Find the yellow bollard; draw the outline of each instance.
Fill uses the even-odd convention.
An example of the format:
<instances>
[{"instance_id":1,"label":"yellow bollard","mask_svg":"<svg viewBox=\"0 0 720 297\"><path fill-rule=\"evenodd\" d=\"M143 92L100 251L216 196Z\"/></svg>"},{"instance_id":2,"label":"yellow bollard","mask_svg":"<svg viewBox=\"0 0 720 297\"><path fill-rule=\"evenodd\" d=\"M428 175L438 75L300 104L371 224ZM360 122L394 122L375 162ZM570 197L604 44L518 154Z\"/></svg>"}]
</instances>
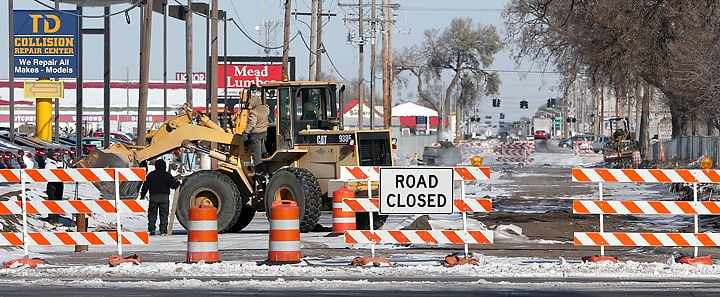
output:
<instances>
[{"instance_id":1,"label":"yellow bollard","mask_svg":"<svg viewBox=\"0 0 720 297\"><path fill-rule=\"evenodd\" d=\"M52 141L52 98L36 98L36 136L41 139L48 141ZM49 79L45 78L41 78L37 81L49 81Z\"/></svg>"}]
</instances>

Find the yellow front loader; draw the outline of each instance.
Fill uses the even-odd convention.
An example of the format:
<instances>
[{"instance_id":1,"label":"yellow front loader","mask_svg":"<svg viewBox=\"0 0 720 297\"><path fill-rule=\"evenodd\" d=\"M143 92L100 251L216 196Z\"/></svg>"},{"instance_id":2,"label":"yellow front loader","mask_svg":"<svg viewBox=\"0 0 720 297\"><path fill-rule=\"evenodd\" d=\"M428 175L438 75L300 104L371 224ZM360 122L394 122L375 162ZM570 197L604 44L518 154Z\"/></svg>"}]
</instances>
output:
<instances>
[{"instance_id":1,"label":"yellow front loader","mask_svg":"<svg viewBox=\"0 0 720 297\"><path fill-rule=\"evenodd\" d=\"M255 92L270 109L268 134L265 144L268 154L262 161L266 175L256 175L249 147L242 139L248 113L247 104L248 92L239 99L240 110L221 126L211 121L205 114L183 107L184 113L174 116L147 134L148 143L147 147L129 147L116 143L103 150L94 150L86 157L74 163L74 167L97 168L143 166L145 162L182 147L195 150L218 161L218 170L200 170L184 178L178 194L177 219L187 229L189 208L194 205L214 205L218 210L218 231L223 232L239 231L249 224L257 211L266 211L274 200L295 200L300 210L300 229L304 232L310 231L317 225L323 203L332 199L332 188L328 181L339 178L340 166L394 166L390 130L343 130L341 103L342 87L338 91L336 82L268 82ZM135 198L140 185L126 183L121 186L121 195ZM110 185L97 184L103 193L112 193L115 189ZM209 149L210 142L218 145L216 149Z\"/></svg>"}]
</instances>

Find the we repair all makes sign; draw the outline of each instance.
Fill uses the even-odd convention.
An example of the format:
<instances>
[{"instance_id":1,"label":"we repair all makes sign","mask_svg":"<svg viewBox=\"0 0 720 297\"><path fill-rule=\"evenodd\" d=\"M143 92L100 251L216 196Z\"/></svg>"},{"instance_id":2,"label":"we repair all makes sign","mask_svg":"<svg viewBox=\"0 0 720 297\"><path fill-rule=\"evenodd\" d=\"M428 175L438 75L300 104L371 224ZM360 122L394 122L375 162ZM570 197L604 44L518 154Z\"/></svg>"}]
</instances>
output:
<instances>
[{"instance_id":1,"label":"we repair all makes sign","mask_svg":"<svg viewBox=\"0 0 720 297\"><path fill-rule=\"evenodd\" d=\"M451 214L453 210L453 168L423 168L413 167L411 168L380 168L380 195L379 208L380 214Z\"/></svg>"},{"instance_id":2,"label":"we repair all makes sign","mask_svg":"<svg viewBox=\"0 0 720 297\"><path fill-rule=\"evenodd\" d=\"M13 36L14 70L15 77L28 78L77 78L78 28L77 10L65 10L61 11L47 10L13 10Z\"/></svg>"}]
</instances>

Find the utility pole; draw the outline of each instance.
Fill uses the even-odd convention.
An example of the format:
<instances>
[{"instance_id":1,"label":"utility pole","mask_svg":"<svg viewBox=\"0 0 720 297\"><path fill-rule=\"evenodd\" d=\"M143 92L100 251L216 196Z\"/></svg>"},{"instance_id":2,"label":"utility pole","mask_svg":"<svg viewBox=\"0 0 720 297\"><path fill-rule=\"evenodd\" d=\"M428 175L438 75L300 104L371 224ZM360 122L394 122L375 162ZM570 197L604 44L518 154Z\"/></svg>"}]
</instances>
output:
<instances>
[{"instance_id":1,"label":"utility pole","mask_svg":"<svg viewBox=\"0 0 720 297\"><path fill-rule=\"evenodd\" d=\"M316 67L315 62L316 58L317 44L316 36L318 27L318 0L312 0L311 7L311 13L309 45L310 51L309 58L309 62L308 66L309 72L308 81L316 81Z\"/></svg>"},{"instance_id":2,"label":"utility pole","mask_svg":"<svg viewBox=\"0 0 720 297\"><path fill-rule=\"evenodd\" d=\"M317 9L318 13L317 22L317 32L315 52L316 54L316 59L315 63L316 65L315 76L316 80L323 80L322 76L321 78L322 72L321 64L322 58L322 54L324 51L324 47L322 43L322 29L323 25L322 16L325 16L322 13L322 4L324 0L317 0Z\"/></svg>"},{"instance_id":3,"label":"utility pole","mask_svg":"<svg viewBox=\"0 0 720 297\"><path fill-rule=\"evenodd\" d=\"M167 19L168 13L167 0L162 0L163 20L163 121L167 120Z\"/></svg>"},{"instance_id":4,"label":"utility pole","mask_svg":"<svg viewBox=\"0 0 720 297\"><path fill-rule=\"evenodd\" d=\"M192 22L193 15L192 14L192 0L187 0L187 6L185 10L185 28L186 50L186 103L192 108L193 102L192 74L193 68L192 57L193 51L192 49L193 45Z\"/></svg>"},{"instance_id":5,"label":"utility pole","mask_svg":"<svg viewBox=\"0 0 720 297\"><path fill-rule=\"evenodd\" d=\"M320 80L321 70L321 64L323 49L321 35L322 37L322 17L327 16L327 17L336 16L334 13L322 13L322 0L313 0L312 9L310 13L306 12L292 12L291 15L298 16L311 16L310 43L308 46L309 50L309 73L308 80L313 81Z\"/></svg>"},{"instance_id":6,"label":"utility pole","mask_svg":"<svg viewBox=\"0 0 720 297\"><path fill-rule=\"evenodd\" d=\"M83 31L83 18L79 18L78 22L79 36L77 44L79 50L77 59L78 61L78 74L76 78L76 157L79 158L82 153L82 142L83 132L82 128L83 119L82 121L83 109L83 85L84 77L83 64L84 66L83 58L84 54L83 47L84 36ZM84 213L75 214L76 230L79 232L87 232L87 221ZM75 245L74 252L83 252L88 250L88 245ZM83 15L83 8L84 7L77 5L78 14ZM76 184L76 195L77 193L77 182Z\"/></svg>"},{"instance_id":7,"label":"utility pole","mask_svg":"<svg viewBox=\"0 0 720 297\"><path fill-rule=\"evenodd\" d=\"M373 130L375 126L375 98L374 94L375 90L375 72L376 50L375 36L376 32L376 5L375 0L371 0L371 33L370 37L371 43L371 51L370 86L370 98L369 102L370 108L370 130Z\"/></svg>"},{"instance_id":8,"label":"utility pole","mask_svg":"<svg viewBox=\"0 0 720 297\"><path fill-rule=\"evenodd\" d=\"M364 47L365 40L364 33L363 4L363 0L358 0L358 30L359 30L358 34L360 38L359 49L359 59L358 78L359 82L358 84L359 88L358 113L358 129L361 130L363 129L364 107L363 109L365 93L364 95Z\"/></svg>"},{"instance_id":9,"label":"utility pole","mask_svg":"<svg viewBox=\"0 0 720 297\"><path fill-rule=\"evenodd\" d=\"M391 74L388 70L388 51L389 47L388 42L388 9L388 0L382 0L382 8L381 12L382 16L381 30L382 40L382 51L381 55L382 63L382 68L383 112L383 123L384 129L389 129L391 126L391 104L388 104L388 98L389 94L388 90L389 82L389 77Z\"/></svg>"},{"instance_id":10,"label":"utility pole","mask_svg":"<svg viewBox=\"0 0 720 297\"><path fill-rule=\"evenodd\" d=\"M104 21L103 35L104 41L103 43L104 47L104 57L103 94L104 99L103 110L104 117L103 118L103 140L107 147L109 146L110 140L110 118L111 96L110 92L111 74L111 35L110 27L111 29L110 14L110 6L105 6L104 11L105 16ZM59 137L59 126L56 125L56 137ZM56 101L56 110L59 110L59 101Z\"/></svg>"},{"instance_id":11,"label":"utility pole","mask_svg":"<svg viewBox=\"0 0 720 297\"><path fill-rule=\"evenodd\" d=\"M210 117L212 122L218 124L218 79L217 75L218 71L218 0L212 0L211 17L211 52L210 54L211 58L210 73L206 74L211 78L210 84L211 106L211 113ZM211 167L215 171L218 167L218 161L212 158ZM217 147L217 142L211 142L211 150L215 150Z\"/></svg>"},{"instance_id":12,"label":"utility pole","mask_svg":"<svg viewBox=\"0 0 720 297\"><path fill-rule=\"evenodd\" d=\"M140 57L139 101L138 102L138 113L137 144L143 147L146 143L146 131L147 127L146 123L148 91L149 73L151 40L152 18L152 10L153 0L146 0L143 12L143 21L142 42Z\"/></svg>"},{"instance_id":13,"label":"utility pole","mask_svg":"<svg viewBox=\"0 0 720 297\"><path fill-rule=\"evenodd\" d=\"M285 5L284 9L285 9L284 25L283 36L284 34L283 45L282 69L283 79L287 74L289 77L289 51L290 49L289 45L290 27L291 5L291 0L285 0Z\"/></svg>"},{"instance_id":14,"label":"utility pole","mask_svg":"<svg viewBox=\"0 0 720 297\"><path fill-rule=\"evenodd\" d=\"M393 73L392 50L392 35L393 13L394 15L392 0L382 0L386 3L385 10L386 12L384 24L386 25L385 35L386 35L387 44L384 44L385 50L384 80L383 92L384 120L384 128L389 129L392 125L392 104L393 100L392 96L393 86Z\"/></svg>"},{"instance_id":15,"label":"utility pole","mask_svg":"<svg viewBox=\"0 0 720 297\"><path fill-rule=\"evenodd\" d=\"M59 121L60 107L60 103L59 98L55 98L54 100L55 106L55 114L54 127L54 131L53 135L57 138L54 139L59 139ZM59 0L55 0L54 2L54 6L55 10L60 10L60 4ZM11 86L10 91L13 92L14 88L15 87ZM58 77L54 80L59 81ZM11 3L14 0L10 0ZM104 142L107 143L109 142Z\"/></svg>"}]
</instances>

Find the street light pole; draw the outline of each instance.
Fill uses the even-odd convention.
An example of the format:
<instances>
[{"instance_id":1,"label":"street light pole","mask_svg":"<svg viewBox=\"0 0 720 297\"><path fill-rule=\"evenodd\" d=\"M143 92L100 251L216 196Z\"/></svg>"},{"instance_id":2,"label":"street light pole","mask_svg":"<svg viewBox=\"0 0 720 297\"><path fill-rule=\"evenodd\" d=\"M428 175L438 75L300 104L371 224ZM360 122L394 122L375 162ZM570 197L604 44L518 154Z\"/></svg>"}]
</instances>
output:
<instances>
[{"instance_id":1,"label":"street light pole","mask_svg":"<svg viewBox=\"0 0 720 297\"><path fill-rule=\"evenodd\" d=\"M9 124L9 136L10 140L14 140L14 121L15 113L14 92L15 88L14 83L14 51L13 40L14 36L13 19L13 9L14 0L8 0L8 45L10 45L8 48L8 62L9 70L8 68L9 80L9 113L10 117Z\"/></svg>"}]
</instances>

